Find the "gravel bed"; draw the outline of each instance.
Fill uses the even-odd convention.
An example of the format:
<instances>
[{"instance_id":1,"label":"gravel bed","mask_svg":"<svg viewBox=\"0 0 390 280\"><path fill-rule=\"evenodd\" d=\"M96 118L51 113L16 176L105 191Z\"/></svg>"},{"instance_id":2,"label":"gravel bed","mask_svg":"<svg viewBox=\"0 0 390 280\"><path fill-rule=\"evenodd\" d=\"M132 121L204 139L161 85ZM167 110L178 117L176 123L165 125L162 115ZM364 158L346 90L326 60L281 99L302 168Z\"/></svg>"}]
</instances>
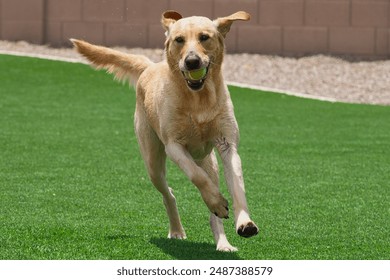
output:
<instances>
[{"instance_id":1,"label":"gravel bed","mask_svg":"<svg viewBox=\"0 0 390 280\"><path fill-rule=\"evenodd\" d=\"M322 55L310 56L299 58L288 58L275 56L252 54L226 54L224 64L224 77L228 81L276 89L283 91L302 93L315 97L323 97L343 102L390 105L390 60L376 61L349 61L338 58ZM11 52L29 53L35 55L46 55L79 61L83 61L77 53L71 49L55 49L39 45L34 45L24 42L16 42L0 41L0 53ZM155 62L163 59L163 51L159 49L145 49L135 48L131 49L121 48L115 48L125 52L145 55Z\"/></svg>"}]
</instances>

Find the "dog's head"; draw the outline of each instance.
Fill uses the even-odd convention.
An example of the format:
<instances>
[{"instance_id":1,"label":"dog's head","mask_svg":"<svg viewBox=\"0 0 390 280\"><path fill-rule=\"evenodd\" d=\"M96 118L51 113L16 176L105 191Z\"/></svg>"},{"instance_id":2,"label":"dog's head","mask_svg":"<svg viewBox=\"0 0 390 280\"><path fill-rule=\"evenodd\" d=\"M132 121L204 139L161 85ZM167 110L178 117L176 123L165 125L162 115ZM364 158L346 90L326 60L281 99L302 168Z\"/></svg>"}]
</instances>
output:
<instances>
[{"instance_id":1,"label":"dog's head","mask_svg":"<svg viewBox=\"0 0 390 280\"><path fill-rule=\"evenodd\" d=\"M202 89L206 79L211 72L220 70L224 51L224 39L234 21L239 20L250 20L250 14L240 11L229 16L217 19L213 21L205 17L200 17L196 16L184 18L178 13L174 11L167 11L162 16L162 24L166 31L166 37L165 48L167 61L173 72L181 72L189 88L195 91Z\"/></svg>"}]
</instances>

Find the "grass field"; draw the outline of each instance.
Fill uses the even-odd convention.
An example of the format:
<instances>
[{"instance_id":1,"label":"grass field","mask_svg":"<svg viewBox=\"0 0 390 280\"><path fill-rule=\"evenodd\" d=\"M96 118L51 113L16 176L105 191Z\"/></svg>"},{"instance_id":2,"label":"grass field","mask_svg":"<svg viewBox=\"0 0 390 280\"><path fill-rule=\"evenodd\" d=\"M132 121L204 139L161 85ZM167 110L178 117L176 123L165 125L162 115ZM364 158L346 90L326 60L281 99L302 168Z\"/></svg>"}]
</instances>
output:
<instances>
[{"instance_id":1,"label":"grass field","mask_svg":"<svg viewBox=\"0 0 390 280\"><path fill-rule=\"evenodd\" d=\"M250 239L242 239L234 233L232 218L225 222L228 239L241 250L236 253L217 253L208 223L208 211L198 192L175 166L169 162L168 180L173 187L188 239L184 241L166 239L168 224L161 197L148 180L133 131L133 116L136 96L131 88L113 82L108 74L94 71L85 65L0 55L0 259L390 259L390 107L328 103L245 89L230 87L241 134L240 154L243 164L249 206L253 218L261 228L260 235ZM227 198L226 185L222 183L223 192Z\"/></svg>"}]
</instances>

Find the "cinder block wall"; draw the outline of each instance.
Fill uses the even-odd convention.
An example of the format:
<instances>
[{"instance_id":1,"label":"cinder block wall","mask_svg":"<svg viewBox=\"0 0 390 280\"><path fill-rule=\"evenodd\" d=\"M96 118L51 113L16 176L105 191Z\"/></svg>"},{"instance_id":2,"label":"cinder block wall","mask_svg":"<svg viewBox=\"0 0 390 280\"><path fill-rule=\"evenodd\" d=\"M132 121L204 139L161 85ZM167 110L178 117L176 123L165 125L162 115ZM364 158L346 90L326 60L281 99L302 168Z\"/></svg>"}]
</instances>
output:
<instances>
[{"instance_id":1,"label":"cinder block wall","mask_svg":"<svg viewBox=\"0 0 390 280\"><path fill-rule=\"evenodd\" d=\"M20 0L19 0L0 0L0 39L13 41L24 40L39 44L48 44L54 46L69 46L69 38L81 38L101 45L155 48L163 48L164 32L160 24L161 12L173 8L185 16L201 15L213 18L230 14L239 10L251 12L252 18L250 22L234 24L227 40L228 52L242 52L287 55L322 54L350 55L385 58L390 58L390 0Z\"/></svg>"}]
</instances>

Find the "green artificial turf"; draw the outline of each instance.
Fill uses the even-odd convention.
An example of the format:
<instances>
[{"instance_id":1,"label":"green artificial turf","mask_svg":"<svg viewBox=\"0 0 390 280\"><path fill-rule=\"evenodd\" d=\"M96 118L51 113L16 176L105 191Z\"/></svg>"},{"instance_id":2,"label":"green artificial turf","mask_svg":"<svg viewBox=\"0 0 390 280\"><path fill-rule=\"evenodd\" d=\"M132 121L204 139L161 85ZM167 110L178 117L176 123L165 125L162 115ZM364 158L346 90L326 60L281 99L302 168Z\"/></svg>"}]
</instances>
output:
<instances>
[{"instance_id":1,"label":"green artificial turf","mask_svg":"<svg viewBox=\"0 0 390 280\"><path fill-rule=\"evenodd\" d=\"M209 213L199 194L178 168L169 162L168 181L174 189L188 240L167 240L168 223L161 197L148 180L133 131L134 91L113 81L111 77L103 72L94 71L85 65L0 55L0 259L390 259L390 107L321 102L234 87L230 88L241 135L240 153L243 164L249 206L252 217L262 229L257 237L244 239L235 234L232 218L225 222L226 233L231 243L241 249L235 253L216 252L208 220ZM223 192L229 201L226 186L222 183Z\"/></svg>"}]
</instances>

